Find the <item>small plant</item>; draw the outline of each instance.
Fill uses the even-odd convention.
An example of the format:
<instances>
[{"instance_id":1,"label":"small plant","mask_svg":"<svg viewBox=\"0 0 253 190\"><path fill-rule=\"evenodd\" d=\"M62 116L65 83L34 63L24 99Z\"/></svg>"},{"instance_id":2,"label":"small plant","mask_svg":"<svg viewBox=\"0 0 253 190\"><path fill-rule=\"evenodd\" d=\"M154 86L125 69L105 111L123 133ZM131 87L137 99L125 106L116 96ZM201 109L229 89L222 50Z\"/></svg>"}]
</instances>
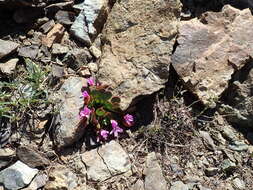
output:
<instances>
[{"instance_id":1,"label":"small plant","mask_svg":"<svg viewBox=\"0 0 253 190\"><path fill-rule=\"evenodd\" d=\"M87 127L91 127L94 132L96 133L97 137L97 141L105 141L109 139L109 138L118 137L120 132L122 134L124 128L134 126L134 119L132 115L128 114L124 114L124 112L120 109L119 105L120 101L121 101L119 97L113 97L112 93L108 89L107 91L108 86L95 82L91 77L87 81L87 87L83 87L82 94L84 102L84 105L79 114L80 117Z\"/></svg>"},{"instance_id":2,"label":"small plant","mask_svg":"<svg viewBox=\"0 0 253 190\"><path fill-rule=\"evenodd\" d=\"M39 64L36 64L29 59L25 59L25 67L22 73L16 76L14 80L9 82L1 81L0 84L0 117L8 118L12 122L16 122L22 119L26 115L31 115L35 112L35 108L38 108L41 104L46 106L52 103L48 99L48 92L46 87L45 82L47 78L48 72L44 70Z\"/></svg>"}]
</instances>

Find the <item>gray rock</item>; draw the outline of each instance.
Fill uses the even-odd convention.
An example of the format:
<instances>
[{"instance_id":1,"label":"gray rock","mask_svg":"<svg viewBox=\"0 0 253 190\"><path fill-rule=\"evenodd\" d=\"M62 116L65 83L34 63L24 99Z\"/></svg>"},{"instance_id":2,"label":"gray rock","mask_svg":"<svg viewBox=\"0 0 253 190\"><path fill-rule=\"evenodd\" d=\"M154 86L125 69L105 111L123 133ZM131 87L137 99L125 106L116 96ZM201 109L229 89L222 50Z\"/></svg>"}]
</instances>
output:
<instances>
[{"instance_id":1,"label":"gray rock","mask_svg":"<svg viewBox=\"0 0 253 190\"><path fill-rule=\"evenodd\" d=\"M92 57L92 56L87 48L81 48L83 49L75 48L74 49L70 51L70 52L66 54L63 60L63 63L67 65L71 68L77 71L79 68L87 64L91 61Z\"/></svg>"},{"instance_id":2,"label":"gray rock","mask_svg":"<svg viewBox=\"0 0 253 190\"><path fill-rule=\"evenodd\" d=\"M170 190L189 190L188 186L181 181L175 181L177 182L173 182L171 185Z\"/></svg>"},{"instance_id":3,"label":"gray rock","mask_svg":"<svg viewBox=\"0 0 253 190\"><path fill-rule=\"evenodd\" d=\"M144 172L145 178L144 184L145 186L145 190L167 190L167 184L165 179L162 173L162 170L160 166L156 157L155 152L152 152L147 155Z\"/></svg>"},{"instance_id":4,"label":"gray rock","mask_svg":"<svg viewBox=\"0 0 253 190\"><path fill-rule=\"evenodd\" d=\"M133 186L132 184L131 190L144 190L144 184L142 180L137 180L137 181Z\"/></svg>"},{"instance_id":5,"label":"gray rock","mask_svg":"<svg viewBox=\"0 0 253 190\"><path fill-rule=\"evenodd\" d=\"M85 130L84 123L80 123L79 115L79 111L80 109L83 105L83 101L81 92L81 88L87 83L85 79L84 78L76 77L69 77L63 84L58 94L58 98L62 101L62 106L60 107L59 120L59 124L56 128L54 135L56 145L60 148L61 147L69 145L79 140L82 135L83 135Z\"/></svg>"},{"instance_id":6,"label":"gray rock","mask_svg":"<svg viewBox=\"0 0 253 190\"><path fill-rule=\"evenodd\" d=\"M88 28L88 33L92 36L96 36L98 32L97 30L102 28L104 23L106 20L108 12L108 5L109 1L107 0L85 0L83 3L83 8L85 15L86 21ZM97 27L97 29L95 28Z\"/></svg>"},{"instance_id":7,"label":"gray rock","mask_svg":"<svg viewBox=\"0 0 253 190\"><path fill-rule=\"evenodd\" d=\"M47 22L40 27L40 30L44 33L46 33L53 28L55 24L54 20L51 20Z\"/></svg>"},{"instance_id":8,"label":"gray rock","mask_svg":"<svg viewBox=\"0 0 253 190\"><path fill-rule=\"evenodd\" d=\"M199 131L200 135L203 139L204 141L204 145L205 143L207 147L212 150L215 150L215 146L216 147L214 143L212 138L211 137L208 132L204 131Z\"/></svg>"},{"instance_id":9,"label":"gray rock","mask_svg":"<svg viewBox=\"0 0 253 190\"><path fill-rule=\"evenodd\" d=\"M81 11L72 25L70 29L70 33L76 38L83 43L85 44L83 45L89 46L91 45L91 41L89 36L88 33L88 29L86 25L85 19L85 15L84 11Z\"/></svg>"},{"instance_id":10,"label":"gray rock","mask_svg":"<svg viewBox=\"0 0 253 190\"><path fill-rule=\"evenodd\" d=\"M52 46L52 54L66 54L69 50L70 49L66 46L62 45L58 43L54 43Z\"/></svg>"},{"instance_id":11,"label":"gray rock","mask_svg":"<svg viewBox=\"0 0 253 190\"><path fill-rule=\"evenodd\" d=\"M244 70L240 71L237 72L234 76L235 81L231 84L228 90L228 99L226 103L227 104L223 106L223 109L221 108L220 112L225 115L229 115L226 118L228 121L241 127L246 127L253 128L253 96L252 92L253 80L253 62L250 62L248 66L248 70L245 72ZM251 42L247 41L247 44L252 44ZM253 51L253 46L252 49Z\"/></svg>"},{"instance_id":12,"label":"gray rock","mask_svg":"<svg viewBox=\"0 0 253 190\"><path fill-rule=\"evenodd\" d=\"M16 155L15 151L9 148L0 148L0 169L9 165L12 161Z\"/></svg>"},{"instance_id":13,"label":"gray rock","mask_svg":"<svg viewBox=\"0 0 253 190\"><path fill-rule=\"evenodd\" d=\"M240 152L245 151L247 151L249 146L246 144L242 142L236 141L232 144L234 145L229 145L229 148L232 150Z\"/></svg>"},{"instance_id":14,"label":"gray rock","mask_svg":"<svg viewBox=\"0 0 253 190\"><path fill-rule=\"evenodd\" d=\"M0 63L0 69L2 73L8 74L12 74L16 67L16 63L17 64L19 60L18 58L13 58L15 59L12 59L4 63Z\"/></svg>"},{"instance_id":15,"label":"gray rock","mask_svg":"<svg viewBox=\"0 0 253 190\"><path fill-rule=\"evenodd\" d=\"M59 10L56 14L55 17L58 22L64 25L71 25L73 22L75 18L75 14L72 12Z\"/></svg>"},{"instance_id":16,"label":"gray rock","mask_svg":"<svg viewBox=\"0 0 253 190\"><path fill-rule=\"evenodd\" d=\"M224 171L231 171L235 169L236 168L236 164L228 159L226 159L222 162L221 167L221 169Z\"/></svg>"},{"instance_id":17,"label":"gray rock","mask_svg":"<svg viewBox=\"0 0 253 190\"><path fill-rule=\"evenodd\" d=\"M11 41L1 40L0 38L0 59L14 52L19 46L19 44Z\"/></svg>"},{"instance_id":18,"label":"gray rock","mask_svg":"<svg viewBox=\"0 0 253 190\"><path fill-rule=\"evenodd\" d=\"M24 145L22 146L17 148L17 155L20 160L24 163L31 167L35 168L36 167L44 167L49 165L50 163L50 161L46 158L44 154L34 149L30 148L27 148L29 147Z\"/></svg>"},{"instance_id":19,"label":"gray rock","mask_svg":"<svg viewBox=\"0 0 253 190\"><path fill-rule=\"evenodd\" d=\"M45 190L49 190L70 189L74 189L77 187L78 179L76 175L69 169L64 166L60 165L56 165L52 167L49 173L49 180L45 186L44 188Z\"/></svg>"},{"instance_id":20,"label":"gray rock","mask_svg":"<svg viewBox=\"0 0 253 190\"><path fill-rule=\"evenodd\" d=\"M39 46L35 45L30 45L32 46L24 46L19 48L18 50L18 54L19 56L29 58L34 59L36 58L38 53L39 53Z\"/></svg>"},{"instance_id":21,"label":"gray rock","mask_svg":"<svg viewBox=\"0 0 253 190\"><path fill-rule=\"evenodd\" d=\"M236 189L242 190L246 188L245 182L239 179L240 178L236 178L231 182L233 182L233 186L234 185Z\"/></svg>"},{"instance_id":22,"label":"gray rock","mask_svg":"<svg viewBox=\"0 0 253 190\"><path fill-rule=\"evenodd\" d=\"M88 67L90 71L96 73L98 70L98 65L95 63L92 62L88 64Z\"/></svg>"},{"instance_id":23,"label":"gray rock","mask_svg":"<svg viewBox=\"0 0 253 190\"><path fill-rule=\"evenodd\" d=\"M5 169L0 172L0 184L3 184L6 189L14 190L22 188L29 184L37 173L38 173L38 171L37 169L33 169L29 167L20 161L17 161L16 163L9 167Z\"/></svg>"},{"instance_id":24,"label":"gray rock","mask_svg":"<svg viewBox=\"0 0 253 190\"><path fill-rule=\"evenodd\" d=\"M65 74L65 69L63 67L53 64L52 67L52 76L58 78L60 78L64 76Z\"/></svg>"},{"instance_id":25,"label":"gray rock","mask_svg":"<svg viewBox=\"0 0 253 190\"><path fill-rule=\"evenodd\" d=\"M92 45L89 49L90 51L97 59L101 57L101 51L99 49Z\"/></svg>"},{"instance_id":26,"label":"gray rock","mask_svg":"<svg viewBox=\"0 0 253 190\"><path fill-rule=\"evenodd\" d=\"M48 176L45 174L39 174L36 176L35 177L29 185L29 186L23 189L24 190L36 190L43 187L47 182L48 180Z\"/></svg>"},{"instance_id":27,"label":"gray rock","mask_svg":"<svg viewBox=\"0 0 253 190\"><path fill-rule=\"evenodd\" d=\"M117 142L113 141L111 141L100 148L85 152L86 153L82 154L82 159L86 166L87 170L87 175L88 179L95 181L103 181L113 176L124 173L130 170L130 166L131 167L129 158L127 154Z\"/></svg>"}]
</instances>

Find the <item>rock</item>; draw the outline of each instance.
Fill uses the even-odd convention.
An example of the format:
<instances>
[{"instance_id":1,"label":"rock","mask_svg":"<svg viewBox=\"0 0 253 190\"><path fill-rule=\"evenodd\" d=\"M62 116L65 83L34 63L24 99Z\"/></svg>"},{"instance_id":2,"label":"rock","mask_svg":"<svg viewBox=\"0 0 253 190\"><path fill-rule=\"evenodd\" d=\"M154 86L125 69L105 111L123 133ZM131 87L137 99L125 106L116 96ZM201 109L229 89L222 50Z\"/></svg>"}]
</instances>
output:
<instances>
[{"instance_id":1,"label":"rock","mask_svg":"<svg viewBox=\"0 0 253 190\"><path fill-rule=\"evenodd\" d=\"M245 151L247 151L249 146L246 144L242 142L236 141L232 144L234 145L229 145L229 148L232 150L240 152Z\"/></svg>"},{"instance_id":2,"label":"rock","mask_svg":"<svg viewBox=\"0 0 253 190\"><path fill-rule=\"evenodd\" d=\"M45 187L45 185L48 180L48 176L45 174L40 174L36 176L35 177L32 181L29 186L23 189L24 190L34 190L42 188L44 185Z\"/></svg>"},{"instance_id":3,"label":"rock","mask_svg":"<svg viewBox=\"0 0 253 190\"><path fill-rule=\"evenodd\" d=\"M234 185L236 189L242 190L246 188L245 184L246 183L238 178L236 178L231 182L233 182L233 186Z\"/></svg>"},{"instance_id":4,"label":"rock","mask_svg":"<svg viewBox=\"0 0 253 190\"><path fill-rule=\"evenodd\" d=\"M72 25L70 29L70 34L71 34L81 42L85 44L83 45L89 46L91 45L91 41L89 36L88 33L88 29L86 25L85 19L85 15L84 11L81 11Z\"/></svg>"},{"instance_id":5,"label":"rock","mask_svg":"<svg viewBox=\"0 0 253 190\"><path fill-rule=\"evenodd\" d=\"M224 171L231 171L235 169L236 168L236 164L228 159L226 159L222 162L221 167L221 169Z\"/></svg>"},{"instance_id":6,"label":"rock","mask_svg":"<svg viewBox=\"0 0 253 190\"><path fill-rule=\"evenodd\" d=\"M88 64L92 59L92 56L87 48L81 48L83 49L75 48L68 53L67 53L63 60L63 63L67 65L71 68L75 70L77 70L84 65Z\"/></svg>"},{"instance_id":7,"label":"rock","mask_svg":"<svg viewBox=\"0 0 253 190\"><path fill-rule=\"evenodd\" d=\"M129 158L127 154L117 142L113 141L111 141L100 148L94 149L90 151L85 152L82 156L82 160L85 164L87 169L87 175L88 179L95 181L103 181L113 176L124 173L130 170L130 166L131 167Z\"/></svg>"},{"instance_id":8,"label":"rock","mask_svg":"<svg viewBox=\"0 0 253 190\"><path fill-rule=\"evenodd\" d=\"M88 69L89 67L90 71L96 73L98 71L98 67L96 63L91 62L91 63L88 64Z\"/></svg>"},{"instance_id":9,"label":"rock","mask_svg":"<svg viewBox=\"0 0 253 190\"><path fill-rule=\"evenodd\" d=\"M146 190L144 188L144 184L142 180L137 180L137 181L131 188L131 190Z\"/></svg>"},{"instance_id":10,"label":"rock","mask_svg":"<svg viewBox=\"0 0 253 190\"><path fill-rule=\"evenodd\" d=\"M188 186L181 181L177 181L175 182L174 182L170 185L172 185L170 188L170 190L189 190Z\"/></svg>"},{"instance_id":11,"label":"rock","mask_svg":"<svg viewBox=\"0 0 253 190\"><path fill-rule=\"evenodd\" d=\"M66 46L60 45L62 44L54 43L52 47L52 54L66 54L69 50L70 49Z\"/></svg>"},{"instance_id":12,"label":"rock","mask_svg":"<svg viewBox=\"0 0 253 190\"><path fill-rule=\"evenodd\" d=\"M42 44L48 47L51 47L53 43L57 43L61 42L62 37L63 37L65 29L62 25L58 23L59 24L54 25L54 26L46 36L42 38Z\"/></svg>"},{"instance_id":13,"label":"rock","mask_svg":"<svg viewBox=\"0 0 253 190\"><path fill-rule=\"evenodd\" d=\"M121 97L120 107L124 110L129 107L133 100L139 96L151 94L164 87L164 84L168 79L170 63L170 57L172 53L177 31L178 19L180 15L180 11L181 5L179 1L168 1L152 0L148 1L136 0L124 0L115 3L109 15L105 26L103 30L103 36L102 38L105 42L102 48L102 53L101 60L99 64L99 68L98 77L101 82L108 85L113 89L114 89L113 94Z\"/></svg>"},{"instance_id":14,"label":"rock","mask_svg":"<svg viewBox=\"0 0 253 190\"><path fill-rule=\"evenodd\" d=\"M6 189L10 189L14 190L22 188L29 184L37 173L38 173L38 171L37 169L33 169L29 167L20 161L17 161L16 163L9 167L5 169L0 172L0 184L3 184Z\"/></svg>"},{"instance_id":15,"label":"rock","mask_svg":"<svg viewBox=\"0 0 253 190\"><path fill-rule=\"evenodd\" d=\"M219 169L220 168L212 167L211 168L207 168L205 169L205 173L208 177L215 176L217 173L218 175Z\"/></svg>"},{"instance_id":16,"label":"rock","mask_svg":"<svg viewBox=\"0 0 253 190\"><path fill-rule=\"evenodd\" d=\"M80 109L83 105L83 101L81 92L81 88L85 85L86 85L86 81L84 78L76 77L69 77L63 84L59 92L58 98L62 101L62 105L59 114L59 124L56 128L54 135L55 143L58 148L70 145L80 139L84 133L85 129L84 124L80 123L79 115L79 111Z\"/></svg>"},{"instance_id":17,"label":"rock","mask_svg":"<svg viewBox=\"0 0 253 190\"><path fill-rule=\"evenodd\" d=\"M0 59L14 52L19 46L19 44L11 41L3 40L0 39Z\"/></svg>"},{"instance_id":18,"label":"rock","mask_svg":"<svg viewBox=\"0 0 253 190\"><path fill-rule=\"evenodd\" d=\"M95 46L91 46L89 49L90 51L97 59L101 57L101 51L97 48Z\"/></svg>"},{"instance_id":19,"label":"rock","mask_svg":"<svg viewBox=\"0 0 253 190\"><path fill-rule=\"evenodd\" d=\"M165 179L162 173L162 170L160 166L156 157L155 152L152 152L147 155L144 172L145 178L144 184L145 186L145 190L167 190L167 184Z\"/></svg>"},{"instance_id":20,"label":"rock","mask_svg":"<svg viewBox=\"0 0 253 190\"><path fill-rule=\"evenodd\" d=\"M44 154L34 149L30 148L28 148L27 144L25 147L24 145L22 146L17 148L17 156L21 161L29 166L34 168L39 167L45 167L49 165L50 165L50 161L46 158Z\"/></svg>"},{"instance_id":21,"label":"rock","mask_svg":"<svg viewBox=\"0 0 253 190\"><path fill-rule=\"evenodd\" d=\"M233 74L244 67L253 55L253 32L253 21L251 13L249 9L242 10L238 10L228 5L223 7L222 12L208 12L202 15L202 17L199 21L197 18L182 22L179 29L178 45L172 57L173 66L188 88L206 105L210 107L213 107L221 95L228 86L228 84Z\"/></svg>"},{"instance_id":22,"label":"rock","mask_svg":"<svg viewBox=\"0 0 253 190\"><path fill-rule=\"evenodd\" d=\"M77 186L77 181L78 179L76 175L70 170L64 166L60 165L56 165L50 170L49 175L49 180L47 184L45 185L44 189L47 190L51 190L68 189L75 189Z\"/></svg>"},{"instance_id":23,"label":"rock","mask_svg":"<svg viewBox=\"0 0 253 190\"><path fill-rule=\"evenodd\" d=\"M15 151L10 148L1 148L0 151L0 159L9 158L16 156L15 155Z\"/></svg>"},{"instance_id":24,"label":"rock","mask_svg":"<svg viewBox=\"0 0 253 190\"><path fill-rule=\"evenodd\" d=\"M37 56L40 50L39 51L39 46L37 45L32 45L30 46L24 46L19 48L18 50L18 54L19 56L28 58L35 59Z\"/></svg>"},{"instance_id":25,"label":"rock","mask_svg":"<svg viewBox=\"0 0 253 190\"><path fill-rule=\"evenodd\" d=\"M52 67L52 76L58 78L60 78L64 76L65 74L65 69L63 67L53 64Z\"/></svg>"},{"instance_id":26,"label":"rock","mask_svg":"<svg viewBox=\"0 0 253 190\"><path fill-rule=\"evenodd\" d=\"M251 61L252 62L248 63L242 71L235 74L235 80L230 86L228 90L226 95L227 99L226 101L226 105L220 108L220 112L225 115L227 115L226 118L230 123L237 125L241 127L246 127L253 128L253 108L252 110L253 104L253 96L252 92L253 80L253 62Z\"/></svg>"},{"instance_id":27,"label":"rock","mask_svg":"<svg viewBox=\"0 0 253 190\"><path fill-rule=\"evenodd\" d=\"M85 18L88 28L88 32L91 36L95 37L101 30L102 29L108 15L109 9L109 0L85 0L83 3L83 8L85 16Z\"/></svg>"},{"instance_id":28,"label":"rock","mask_svg":"<svg viewBox=\"0 0 253 190\"><path fill-rule=\"evenodd\" d=\"M54 20L51 20L47 22L40 27L40 30L44 33L46 33L53 28L55 24Z\"/></svg>"},{"instance_id":29,"label":"rock","mask_svg":"<svg viewBox=\"0 0 253 190\"><path fill-rule=\"evenodd\" d=\"M40 26L48 22L49 20L49 18L45 17L41 18L38 18L36 22L37 26Z\"/></svg>"},{"instance_id":30,"label":"rock","mask_svg":"<svg viewBox=\"0 0 253 190\"><path fill-rule=\"evenodd\" d=\"M15 156L15 151L9 148L1 148L0 151L0 169L9 165L13 160Z\"/></svg>"},{"instance_id":31,"label":"rock","mask_svg":"<svg viewBox=\"0 0 253 190\"><path fill-rule=\"evenodd\" d=\"M211 137L208 132L204 131L199 131L200 135L203 139L204 141L204 145L205 143L207 147L212 150L215 150L215 146L216 147L214 143L212 138Z\"/></svg>"},{"instance_id":32,"label":"rock","mask_svg":"<svg viewBox=\"0 0 253 190\"><path fill-rule=\"evenodd\" d=\"M56 14L55 17L57 21L61 24L66 25L71 25L73 22L75 18L75 13L72 12L59 10Z\"/></svg>"},{"instance_id":33,"label":"rock","mask_svg":"<svg viewBox=\"0 0 253 190\"><path fill-rule=\"evenodd\" d=\"M4 63L0 63L0 69L2 73L8 74L12 74L16 67L16 63L17 64L19 60L18 58L13 58L15 59L12 59Z\"/></svg>"}]
</instances>

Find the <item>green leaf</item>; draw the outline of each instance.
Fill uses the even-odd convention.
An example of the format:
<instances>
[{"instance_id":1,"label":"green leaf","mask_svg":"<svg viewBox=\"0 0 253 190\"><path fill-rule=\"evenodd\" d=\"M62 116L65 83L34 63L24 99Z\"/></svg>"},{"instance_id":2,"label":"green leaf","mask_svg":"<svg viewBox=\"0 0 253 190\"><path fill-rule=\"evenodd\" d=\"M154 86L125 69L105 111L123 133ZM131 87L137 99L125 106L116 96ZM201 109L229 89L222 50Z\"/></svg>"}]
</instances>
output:
<instances>
[{"instance_id":1,"label":"green leaf","mask_svg":"<svg viewBox=\"0 0 253 190\"><path fill-rule=\"evenodd\" d=\"M96 115L100 117L103 117L106 113L106 111L102 108L98 108L96 111Z\"/></svg>"}]
</instances>

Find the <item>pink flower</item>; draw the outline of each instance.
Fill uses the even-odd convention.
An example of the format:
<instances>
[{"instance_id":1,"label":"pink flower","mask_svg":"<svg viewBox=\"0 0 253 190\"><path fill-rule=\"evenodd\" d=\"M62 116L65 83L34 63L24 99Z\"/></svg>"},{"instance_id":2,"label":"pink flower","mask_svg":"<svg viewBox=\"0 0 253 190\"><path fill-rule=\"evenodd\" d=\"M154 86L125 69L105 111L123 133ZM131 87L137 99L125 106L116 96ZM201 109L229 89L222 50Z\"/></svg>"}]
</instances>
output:
<instances>
[{"instance_id":1,"label":"pink flower","mask_svg":"<svg viewBox=\"0 0 253 190\"><path fill-rule=\"evenodd\" d=\"M82 97L85 99L88 98L89 100L90 97L87 91L83 91L82 93Z\"/></svg>"},{"instance_id":2,"label":"pink flower","mask_svg":"<svg viewBox=\"0 0 253 190\"><path fill-rule=\"evenodd\" d=\"M91 113L91 110L86 106L82 109L84 110L81 110L80 114L79 114L81 118L85 117L88 118Z\"/></svg>"},{"instance_id":3,"label":"pink flower","mask_svg":"<svg viewBox=\"0 0 253 190\"><path fill-rule=\"evenodd\" d=\"M113 120L111 120L111 124L113 129L112 130L110 133L110 134L114 134L115 137L118 137L118 133L122 133L123 131L123 129L119 127L117 121Z\"/></svg>"},{"instance_id":4,"label":"pink flower","mask_svg":"<svg viewBox=\"0 0 253 190\"><path fill-rule=\"evenodd\" d=\"M107 140L109 133L109 131L105 130L101 130L100 132L100 136L105 140Z\"/></svg>"},{"instance_id":5,"label":"pink flower","mask_svg":"<svg viewBox=\"0 0 253 190\"><path fill-rule=\"evenodd\" d=\"M124 122L126 125L126 126L130 127L134 125L134 119L132 115L128 114L127 113L124 117Z\"/></svg>"},{"instance_id":6,"label":"pink flower","mask_svg":"<svg viewBox=\"0 0 253 190\"><path fill-rule=\"evenodd\" d=\"M87 78L87 82L89 86L95 86L95 83L93 78L91 76L88 80Z\"/></svg>"}]
</instances>

